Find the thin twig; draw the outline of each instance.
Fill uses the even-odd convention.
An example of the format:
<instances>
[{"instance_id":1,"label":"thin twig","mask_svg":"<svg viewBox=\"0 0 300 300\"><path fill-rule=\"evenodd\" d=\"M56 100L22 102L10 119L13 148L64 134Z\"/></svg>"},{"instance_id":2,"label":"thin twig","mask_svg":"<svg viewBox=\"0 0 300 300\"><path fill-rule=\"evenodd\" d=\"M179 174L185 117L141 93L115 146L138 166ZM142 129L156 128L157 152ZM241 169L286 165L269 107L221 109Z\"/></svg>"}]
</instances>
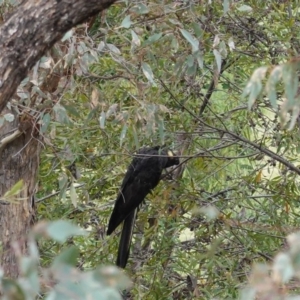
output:
<instances>
[{"instance_id":1,"label":"thin twig","mask_svg":"<svg viewBox=\"0 0 300 300\"><path fill-rule=\"evenodd\" d=\"M13 141L21 135L22 135L22 133L18 128L15 132L8 136L7 136L0 141L0 153L2 152L6 145Z\"/></svg>"}]
</instances>

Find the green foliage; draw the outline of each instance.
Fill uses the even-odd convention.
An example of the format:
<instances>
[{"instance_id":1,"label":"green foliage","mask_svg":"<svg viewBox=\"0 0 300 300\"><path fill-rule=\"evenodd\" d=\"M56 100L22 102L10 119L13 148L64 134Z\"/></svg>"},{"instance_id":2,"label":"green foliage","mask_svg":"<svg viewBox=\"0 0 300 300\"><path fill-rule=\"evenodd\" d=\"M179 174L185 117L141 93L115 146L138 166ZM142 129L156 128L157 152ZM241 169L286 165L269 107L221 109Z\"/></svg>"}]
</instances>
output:
<instances>
[{"instance_id":1,"label":"green foliage","mask_svg":"<svg viewBox=\"0 0 300 300\"><path fill-rule=\"evenodd\" d=\"M1 200L3 201L7 201L12 203L16 200L18 200L14 198L19 194L23 187L24 182L23 181L22 179L15 184L11 187L11 189L6 192L3 196Z\"/></svg>"},{"instance_id":2,"label":"green foliage","mask_svg":"<svg viewBox=\"0 0 300 300\"><path fill-rule=\"evenodd\" d=\"M147 204L140 209L130 260L127 271L133 281L131 293L133 299L232 299L238 297L240 287L246 284L252 263L262 263L274 256L285 241L285 234L298 229L299 209L298 167L299 137L297 129L287 131L280 126L288 124L289 129L295 128L299 110L298 91L298 62L289 58L296 55L299 48L298 11L297 3L292 1L236 1L124 1L112 7L83 27L73 29L36 65L31 78L24 80L18 91L19 103L40 119L37 127L42 133L44 150L41 160L37 198L38 219L71 219L90 233L84 236L63 221L42 227L41 235L52 236L51 240L39 240L40 266L51 270L55 267L57 279L66 280L53 287L52 294L58 297L62 284L83 299L90 293L94 297L107 286L103 282L113 276L113 283L118 283L117 271L89 271L100 265L113 264L116 257L118 236L105 237L106 225L121 182L133 152L144 145L167 144L181 155L182 165L171 176L167 176L146 200ZM279 270L284 263L287 267L282 273L286 281L293 275L285 256L277 262ZM21 293L24 289L21 283L7 282L7 289L12 293ZM24 260L22 267L26 274L35 269L37 257L36 253L34 263ZM36 273L31 276L32 295L39 291ZM73 246L67 250L59 243L74 233L67 243ZM40 82L46 82L52 87L44 90ZM75 263L87 272L82 273L74 268ZM72 271L78 283L74 285ZM248 101L240 98L243 92ZM264 92L269 99L262 98ZM257 290L250 289L250 295Z\"/></svg>"},{"instance_id":3,"label":"green foliage","mask_svg":"<svg viewBox=\"0 0 300 300\"><path fill-rule=\"evenodd\" d=\"M300 233L296 232L287 236L287 241L289 249L281 252L276 255L273 262L269 264L260 264L253 267L250 277L248 286L242 289L239 299L246 300L257 299L258 295L261 298L278 299L282 299L283 293L282 286L289 284L298 295L299 293L299 288L297 282L299 279L299 273ZM284 295L285 299L297 299L299 296Z\"/></svg>"},{"instance_id":4,"label":"green foliage","mask_svg":"<svg viewBox=\"0 0 300 300\"><path fill-rule=\"evenodd\" d=\"M282 78L284 88L285 96L280 108L279 115L281 117L281 121L282 125L286 125L289 121L289 125L288 129L291 130L295 127L296 122L300 112L299 106L300 102L299 93L298 88L299 82L297 74L298 67L298 63L293 62L289 62L281 65L276 66L270 71L270 75L267 81L266 86L266 93L269 99L271 104L276 111L278 107L277 100L276 86ZM267 67L261 67L256 69L246 87L244 91L243 96L249 96L248 104L251 109L260 94L261 94L263 85L262 82L265 79L268 69Z\"/></svg>"},{"instance_id":5,"label":"green foliage","mask_svg":"<svg viewBox=\"0 0 300 300\"><path fill-rule=\"evenodd\" d=\"M36 238L40 241L46 238L50 238L63 243L67 242L67 237L77 234L82 234L83 230L66 221L55 221L53 222L43 222L36 225L33 229L28 239L28 248L29 252L27 256L20 255L21 251L17 251L20 273L19 277L16 281L1 276L0 279L2 299L12 300L19 299L35 299L36 297L53 300L57 299L61 300L66 299L121 299L119 291L127 287L129 282L121 272L114 267L98 267L91 271L84 272L79 270L77 265L79 254L78 248L74 246L66 248L56 256L51 265L46 268L39 268L39 261L40 257Z\"/></svg>"}]
</instances>

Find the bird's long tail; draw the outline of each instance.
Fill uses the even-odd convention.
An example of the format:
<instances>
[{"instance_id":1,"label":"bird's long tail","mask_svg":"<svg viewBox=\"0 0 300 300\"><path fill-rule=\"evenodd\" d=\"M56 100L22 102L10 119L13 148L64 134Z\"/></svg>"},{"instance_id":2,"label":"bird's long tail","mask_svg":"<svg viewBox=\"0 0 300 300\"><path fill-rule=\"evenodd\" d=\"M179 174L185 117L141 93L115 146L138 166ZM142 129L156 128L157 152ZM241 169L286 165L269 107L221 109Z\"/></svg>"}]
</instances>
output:
<instances>
[{"instance_id":1,"label":"bird's long tail","mask_svg":"<svg viewBox=\"0 0 300 300\"><path fill-rule=\"evenodd\" d=\"M126 218L124 221L121 236L118 250L118 254L117 258L116 265L122 268L125 268L127 263L130 251L131 242L132 238L133 230L137 213L137 208L131 212Z\"/></svg>"}]
</instances>

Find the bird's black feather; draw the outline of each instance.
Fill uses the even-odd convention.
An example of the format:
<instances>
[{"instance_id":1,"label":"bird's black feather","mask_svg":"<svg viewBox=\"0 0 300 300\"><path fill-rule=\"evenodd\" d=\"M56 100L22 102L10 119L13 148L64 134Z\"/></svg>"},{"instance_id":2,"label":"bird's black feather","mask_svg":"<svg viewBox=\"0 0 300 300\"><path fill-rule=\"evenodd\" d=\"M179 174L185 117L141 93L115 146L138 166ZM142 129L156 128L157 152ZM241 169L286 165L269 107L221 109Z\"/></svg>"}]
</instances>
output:
<instances>
[{"instance_id":1,"label":"bird's black feather","mask_svg":"<svg viewBox=\"0 0 300 300\"><path fill-rule=\"evenodd\" d=\"M124 221L118 254L117 265L123 268L125 268L128 259L134 223L135 221L137 209L150 191L158 185L163 169L179 164L179 159L175 156L173 152L163 147L157 146L155 147L149 147L140 149L129 166L125 176L111 216L108 224L107 235L109 235Z\"/></svg>"},{"instance_id":2,"label":"bird's black feather","mask_svg":"<svg viewBox=\"0 0 300 300\"><path fill-rule=\"evenodd\" d=\"M116 261L116 265L122 268L125 268L129 255L134 225L137 213L137 208L131 212L126 218L123 223L123 226L120 240L119 244L117 260Z\"/></svg>"}]
</instances>

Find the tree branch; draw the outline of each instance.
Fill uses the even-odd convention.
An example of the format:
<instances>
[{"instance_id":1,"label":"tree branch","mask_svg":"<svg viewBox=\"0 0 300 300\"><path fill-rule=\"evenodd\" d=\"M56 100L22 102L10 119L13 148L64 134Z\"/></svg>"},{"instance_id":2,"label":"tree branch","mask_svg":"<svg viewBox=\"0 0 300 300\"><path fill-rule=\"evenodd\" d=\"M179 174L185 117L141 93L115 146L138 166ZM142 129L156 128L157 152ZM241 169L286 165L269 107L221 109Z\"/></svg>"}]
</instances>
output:
<instances>
[{"instance_id":1,"label":"tree branch","mask_svg":"<svg viewBox=\"0 0 300 300\"><path fill-rule=\"evenodd\" d=\"M107 8L117 0L59 0L42 0L38 1L34 0L23 1L17 9L4 24L0 28L0 51L1 55L0 64L0 112L13 95L20 82L24 79L28 72L47 50L51 48L64 34L73 27L83 22L88 18Z\"/></svg>"},{"instance_id":2,"label":"tree branch","mask_svg":"<svg viewBox=\"0 0 300 300\"><path fill-rule=\"evenodd\" d=\"M1 140L0 141L0 155L1 153L7 144L8 144L14 140L22 134L22 133L18 128L15 132L8 136L7 136Z\"/></svg>"},{"instance_id":3,"label":"tree branch","mask_svg":"<svg viewBox=\"0 0 300 300\"><path fill-rule=\"evenodd\" d=\"M221 133L230 135L231 137L244 143L249 145L255 149L256 149L275 160L281 163L291 170L299 175L300 175L300 169L298 168L287 160L274 152L245 138L228 130L225 127L224 129L216 127L205 122L199 117L191 110L186 107L176 99L176 98L171 91L161 79L160 82L165 89L169 94L172 99L180 106L192 116L200 123L208 128L213 129Z\"/></svg>"},{"instance_id":4,"label":"tree branch","mask_svg":"<svg viewBox=\"0 0 300 300\"><path fill-rule=\"evenodd\" d=\"M199 112L199 116L201 116L203 113L212 95L215 88L216 82L215 78L212 78L210 85L206 94L204 97L204 100L200 108ZM223 72L233 64L233 62L228 64L228 65L226 64L227 62L225 58L222 62L220 73L218 75L218 79L222 74Z\"/></svg>"}]
</instances>

